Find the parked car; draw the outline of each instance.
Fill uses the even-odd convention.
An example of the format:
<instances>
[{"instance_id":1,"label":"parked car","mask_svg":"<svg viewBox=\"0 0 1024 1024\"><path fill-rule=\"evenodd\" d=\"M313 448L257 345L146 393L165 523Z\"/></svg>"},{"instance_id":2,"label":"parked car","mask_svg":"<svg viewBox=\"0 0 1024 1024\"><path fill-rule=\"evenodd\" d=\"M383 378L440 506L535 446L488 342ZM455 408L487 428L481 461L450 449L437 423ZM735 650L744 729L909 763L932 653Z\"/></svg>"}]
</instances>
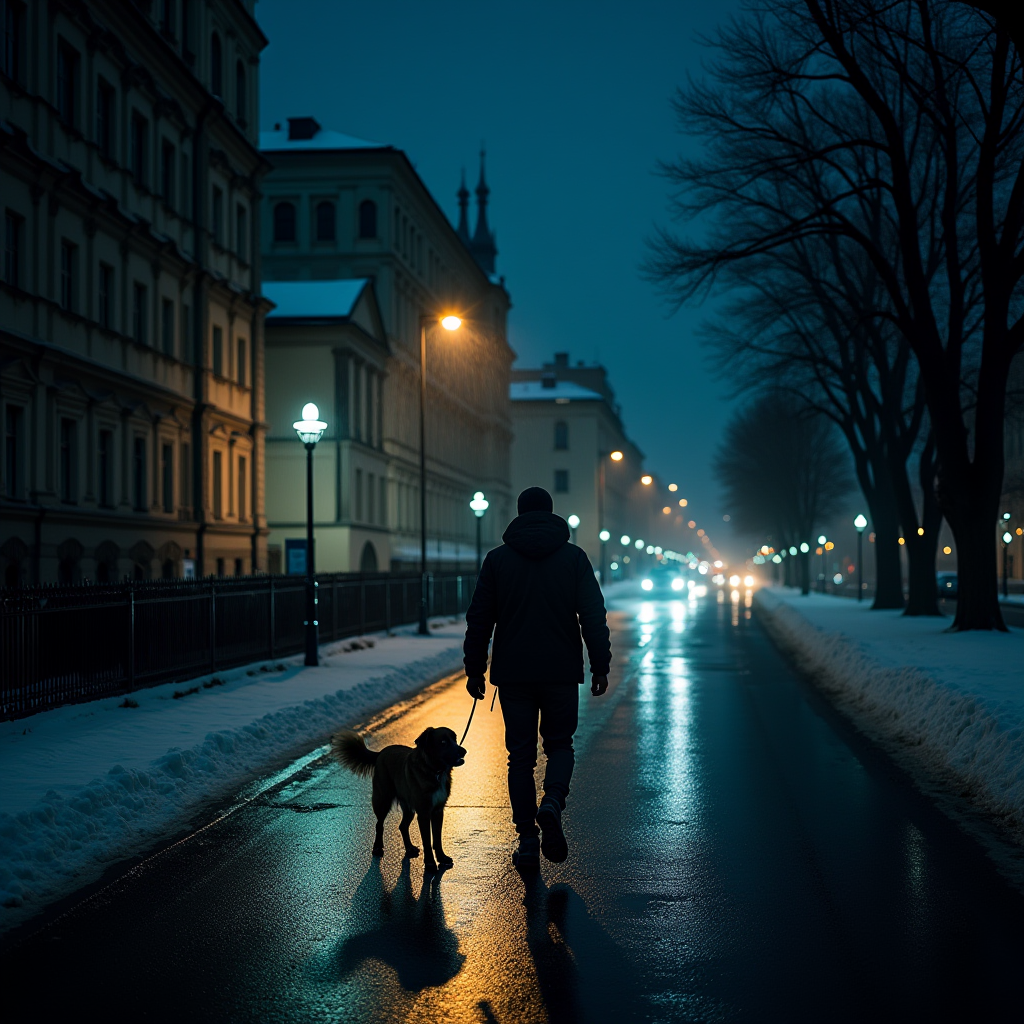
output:
<instances>
[{"instance_id":1,"label":"parked car","mask_svg":"<svg viewBox=\"0 0 1024 1024\"><path fill-rule=\"evenodd\" d=\"M685 589L685 582L679 571L671 566L662 563L655 566L641 581L641 586L644 591L670 594L674 593L678 594Z\"/></svg>"},{"instance_id":2,"label":"parked car","mask_svg":"<svg viewBox=\"0 0 1024 1024\"><path fill-rule=\"evenodd\" d=\"M938 590L940 599L945 598L956 598L958 591L958 576L956 572L939 572L936 577Z\"/></svg>"}]
</instances>

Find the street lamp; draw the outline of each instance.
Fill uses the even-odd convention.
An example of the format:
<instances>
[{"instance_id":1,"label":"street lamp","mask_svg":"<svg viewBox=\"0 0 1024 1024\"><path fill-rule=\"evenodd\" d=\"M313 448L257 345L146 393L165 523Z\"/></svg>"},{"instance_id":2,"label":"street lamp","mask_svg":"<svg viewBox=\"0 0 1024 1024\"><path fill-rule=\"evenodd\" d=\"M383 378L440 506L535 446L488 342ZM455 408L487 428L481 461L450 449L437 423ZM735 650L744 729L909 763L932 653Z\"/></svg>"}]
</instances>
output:
<instances>
[{"instance_id":1,"label":"street lamp","mask_svg":"<svg viewBox=\"0 0 1024 1024\"><path fill-rule=\"evenodd\" d=\"M580 524L580 518L574 514L568 517L567 522L572 532L572 543L576 543L577 530Z\"/></svg>"},{"instance_id":2,"label":"street lamp","mask_svg":"<svg viewBox=\"0 0 1024 1024\"><path fill-rule=\"evenodd\" d=\"M862 546L863 534L867 524L867 520L863 514L858 514L854 521L854 525L857 531L858 539L858 554L857 558L858 574L858 586L857 599L860 603L862 599Z\"/></svg>"},{"instance_id":3,"label":"street lamp","mask_svg":"<svg viewBox=\"0 0 1024 1024\"><path fill-rule=\"evenodd\" d=\"M610 539L610 532L606 529L602 529L599 533L599 539L601 543L601 559L600 572L602 585L607 582L606 577L606 555L607 543Z\"/></svg>"},{"instance_id":4,"label":"street lamp","mask_svg":"<svg viewBox=\"0 0 1024 1024\"><path fill-rule=\"evenodd\" d=\"M1003 552L1003 593L1004 599L1008 597L1008 550L1014 536L1007 529L1002 535L1002 540L1004 545ZM1004 518L1008 518L1008 513Z\"/></svg>"},{"instance_id":5,"label":"street lamp","mask_svg":"<svg viewBox=\"0 0 1024 1024\"><path fill-rule=\"evenodd\" d=\"M431 315L420 315L420 406L419 410L420 442L420 521L421 543L421 585L420 610L418 631L419 635L428 635L427 613L428 609L427 540L426 507L426 463L425 440L426 368L426 329L429 322L436 322L437 318ZM462 319L453 315L447 315L439 319L441 326L448 331L458 330L462 325Z\"/></svg>"},{"instance_id":6,"label":"street lamp","mask_svg":"<svg viewBox=\"0 0 1024 1024\"><path fill-rule=\"evenodd\" d=\"M641 478L641 483L645 486L650 486L653 482L653 477L648 474L644 474Z\"/></svg>"},{"instance_id":7,"label":"street lamp","mask_svg":"<svg viewBox=\"0 0 1024 1024\"><path fill-rule=\"evenodd\" d=\"M476 518L476 564L478 576L481 570L482 554L481 530L482 518L489 506L489 502L485 498L483 492L477 490L469 504Z\"/></svg>"},{"instance_id":8,"label":"street lamp","mask_svg":"<svg viewBox=\"0 0 1024 1024\"><path fill-rule=\"evenodd\" d=\"M623 460L624 456L622 451L617 450L611 452L610 455L611 460L617 462Z\"/></svg>"},{"instance_id":9,"label":"street lamp","mask_svg":"<svg viewBox=\"0 0 1024 1024\"><path fill-rule=\"evenodd\" d=\"M316 583L315 579L313 525L313 452L327 427L327 423L319 419L319 409L314 403L308 403L302 408L301 419L292 423L307 452L307 516L306 575L305 666L318 666L318 635Z\"/></svg>"},{"instance_id":10,"label":"street lamp","mask_svg":"<svg viewBox=\"0 0 1024 1024\"><path fill-rule=\"evenodd\" d=\"M825 535L819 535L817 542L820 547L821 559L820 591L824 594L826 589L825 578L825 546L827 539Z\"/></svg>"}]
</instances>

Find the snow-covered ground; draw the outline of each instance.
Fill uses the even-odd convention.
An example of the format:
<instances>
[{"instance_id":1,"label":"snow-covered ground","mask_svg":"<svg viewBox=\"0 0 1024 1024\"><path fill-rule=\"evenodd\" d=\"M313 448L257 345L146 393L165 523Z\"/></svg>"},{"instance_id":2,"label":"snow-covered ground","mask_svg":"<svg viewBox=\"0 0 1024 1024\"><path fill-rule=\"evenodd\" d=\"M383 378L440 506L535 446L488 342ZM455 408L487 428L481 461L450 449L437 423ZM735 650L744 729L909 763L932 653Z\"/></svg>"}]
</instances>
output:
<instances>
[{"instance_id":1,"label":"snow-covered ground","mask_svg":"<svg viewBox=\"0 0 1024 1024\"><path fill-rule=\"evenodd\" d=\"M109 864L138 852L187 825L190 815L212 798L221 798L286 755L300 753L325 739L335 729L381 709L407 693L460 668L463 621L442 620L429 637L418 637L410 630L362 639L373 645L355 649L350 639L321 647L321 666L306 669L300 655L137 691L131 695L138 707L122 707L121 697L64 707L0 725L0 932L20 922L44 905L98 878ZM173 694L195 687L199 690L176 699Z\"/></svg>"},{"instance_id":2,"label":"snow-covered ground","mask_svg":"<svg viewBox=\"0 0 1024 1024\"><path fill-rule=\"evenodd\" d=\"M869 604L779 588L758 590L754 599L761 621L775 639L840 707L869 732L894 746L933 777L999 820L1019 842L1024 843L1024 631L948 633L948 619L904 617L899 611L872 611Z\"/></svg>"}]
</instances>

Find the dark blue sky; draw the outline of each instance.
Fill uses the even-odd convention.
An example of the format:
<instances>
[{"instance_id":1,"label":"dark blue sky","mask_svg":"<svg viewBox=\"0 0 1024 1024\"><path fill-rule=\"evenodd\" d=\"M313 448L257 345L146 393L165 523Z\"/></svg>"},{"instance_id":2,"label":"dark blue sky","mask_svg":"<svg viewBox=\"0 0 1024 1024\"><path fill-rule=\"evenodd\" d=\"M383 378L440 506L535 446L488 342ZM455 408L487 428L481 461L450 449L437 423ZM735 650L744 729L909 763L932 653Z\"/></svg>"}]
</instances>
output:
<instances>
[{"instance_id":1,"label":"dark blue sky","mask_svg":"<svg viewBox=\"0 0 1024 1024\"><path fill-rule=\"evenodd\" d=\"M511 293L510 340L521 366L535 366L564 350L574 359L599 360L608 367L629 434L647 454L647 467L679 485L695 517L720 545L728 540L710 462L728 413L726 387L708 375L693 331L705 312L691 308L671 316L657 293L638 275L646 238L666 217L668 184L654 173L657 160L675 156L687 143L676 132L669 99L688 73L698 74L706 52L696 39L739 8L738 0L608 3L385 0L357 4L326 0L259 0L256 13L270 41L262 60L261 121L264 130L292 115L313 115L326 127L403 148L443 208L454 220L460 171L465 167L471 188L475 186L481 140L486 143L491 198L490 221L497 234L499 268Z\"/></svg>"}]
</instances>

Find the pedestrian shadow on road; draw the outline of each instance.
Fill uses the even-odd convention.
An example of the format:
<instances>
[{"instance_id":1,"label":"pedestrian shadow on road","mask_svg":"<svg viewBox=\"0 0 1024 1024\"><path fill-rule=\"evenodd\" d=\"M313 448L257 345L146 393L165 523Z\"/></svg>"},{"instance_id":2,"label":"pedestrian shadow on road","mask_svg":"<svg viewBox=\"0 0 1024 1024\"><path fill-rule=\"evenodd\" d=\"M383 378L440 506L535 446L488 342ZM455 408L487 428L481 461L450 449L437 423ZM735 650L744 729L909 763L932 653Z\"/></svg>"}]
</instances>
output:
<instances>
[{"instance_id":1,"label":"pedestrian shadow on road","mask_svg":"<svg viewBox=\"0 0 1024 1024\"><path fill-rule=\"evenodd\" d=\"M336 946L337 975L342 978L360 969L366 961L373 960L392 966L403 989L412 992L445 984L459 973L467 957L460 952L457 935L446 925L440 886L440 874L425 875L418 897L413 894L409 860L405 859L395 890L386 891L379 859L375 858L356 891L350 910L352 925L365 929L344 939Z\"/></svg>"}]
</instances>

